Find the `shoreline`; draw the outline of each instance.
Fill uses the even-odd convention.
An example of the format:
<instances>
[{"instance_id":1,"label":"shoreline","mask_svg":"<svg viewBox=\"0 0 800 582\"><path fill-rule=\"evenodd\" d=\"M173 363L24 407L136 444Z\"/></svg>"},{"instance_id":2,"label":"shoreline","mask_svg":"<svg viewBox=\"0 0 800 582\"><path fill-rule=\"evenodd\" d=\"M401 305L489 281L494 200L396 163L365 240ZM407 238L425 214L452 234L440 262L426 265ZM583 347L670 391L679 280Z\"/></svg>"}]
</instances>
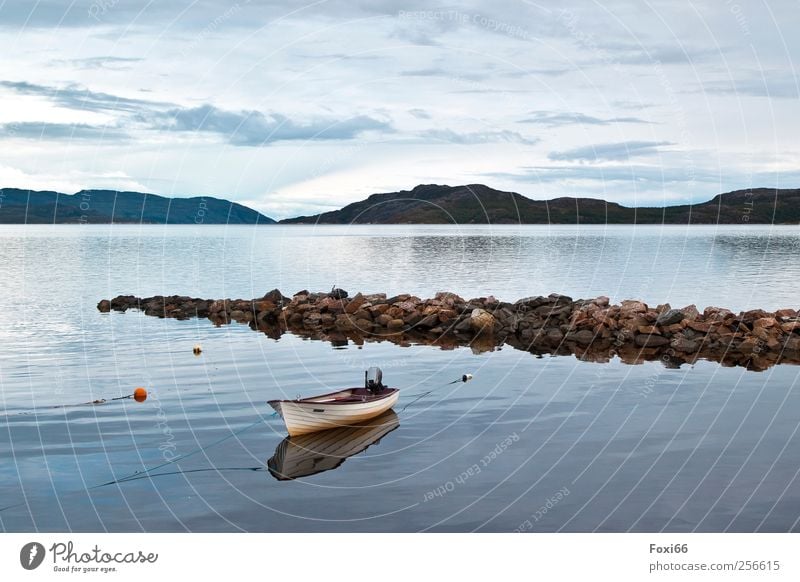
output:
<instances>
[{"instance_id":1,"label":"shoreline","mask_svg":"<svg viewBox=\"0 0 800 582\"><path fill-rule=\"evenodd\" d=\"M500 301L491 296L466 300L448 291L425 300L406 293L390 297L383 293L350 295L339 288L327 293L301 291L288 298L276 289L257 299L206 299L183 296L158 296L143 298L127 295L101 300L96 307L101 312L139 310L146 315L173 319L207 318L217 326L238 322L276 339L284 333L330 342L333 346L384 340L401 345L419 343L449 349L468 346L477 352L491 351L505 345L538 355L573 355L585 361L607 362L616 357L628 365L658 359L667 367L676 368L702 359L759 371L777 364L800 364L800 313L794 309L782 309L772 312L756 309L736 314L727 309L707 306L702 313L693 305L675 309L668 304L651 307L640 301L628 300L612 305L607 297L574 300L561 294L523 298L513 303Z\"/></svg>"}]
</instances>

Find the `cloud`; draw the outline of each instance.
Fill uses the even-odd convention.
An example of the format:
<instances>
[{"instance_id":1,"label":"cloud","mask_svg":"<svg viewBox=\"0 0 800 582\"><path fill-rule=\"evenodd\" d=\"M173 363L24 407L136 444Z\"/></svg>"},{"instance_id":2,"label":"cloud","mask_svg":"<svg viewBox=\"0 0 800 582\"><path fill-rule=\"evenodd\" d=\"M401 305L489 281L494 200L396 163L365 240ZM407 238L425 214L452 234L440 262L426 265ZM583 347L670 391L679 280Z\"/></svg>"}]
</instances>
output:
<instances>
[{"instance_id":1,"label":"cloud","mask_svg":"<svg viewBox=\"0 0 800 582\"><path fill-rule=\"evenodd\" d=\"M65 65L84 70L105 69L118 71L131 69L131 64L143 61L143 58L106 56L98 56L96 57L73 59L56 59L50 62L52 65L57 66Z\"/></svg>"},{"instance_id":2,"label":"cloud","mask_svg":"<svg viewBox=\"0 0 800 582\"><path fill-rule=\"evenodd\" d=\"M625 42L607 42L598 43L598 47L608 52L607 57L602 60L608 64L642 65L667 64L695 64L705 61L714 56L719 56L723 49L718 48L707 48L696 46L683 46L675 44L636 44Z\"/></svg>"},{"instance_id":3,"label":"cloud","mask_svg":"<svg viewBox=\"0 0 800 582\"><path fill-rule=\"evenodd\" d=\"M551 152L547 157L554 161L587 161L610 160L625 160L631 157L653 155L661 152L659 148L663 146L676 145L672 142L664 141L629 141L615 143L595 144L562 151Z\"/></svg>"},{"instance_id":4,"label":"cloud","mask_svg":"<svg viewBox=\"0 0 800 582\"><path fill-rule=\"evenodd\" d=\"M232 145L243 146L260 146L279 141L294 140L341 140L352 139L368 131L392 132L393 128L388 121L379 120L365 115L359 115L341 120L327 119L319 119L308 122L297 122L277 113L266 114L259 111L227 111L207 104L193 108L174 108L144 120L149 122L153 129L178 132L207 132L224 136Z\"/></svg>"},{"instance_id":5,"label":"cloud","mask_svg":"<svg viewBox=\"0 0 800 582\"><path fill-rule=\"evenodd\" d=\"M784 98L797 99L800 95L800 82L795 76L778 73L765 72L760 75L745 79L734 79L719 81L710 81L703 84L701 88L692 92L708 93L720 95L765 97L770 98Z\"/></svg>"},{"instance_id":6,"label":"cloud","mask_svg":"<svg viewBox=\"0 0 800 582\"><path fill-rule=\"evenodd\" d=\"M563 166L529 166L521 168L516 172L498 172L488 173L483 175L493 178L533 184L538 183L556 183L568 181L615 182L642 183L654 184L683 183L696 181L709 182L719 181L721 176L719 171L700 170L696 168L680 167L668 167L644 165L622 165L604 166L567 165Z\"/></svg>"},{"instance_id":7,"label":"cloud","mask_svg":"<svg viewBox=\"0 0 800 582\"><path fill-rule=\"evenodd\" d=\"M409 114L418 119L430 119L431 115L423 109L416 108L408 110Z\"/></svg>"},{"instance_id":8,"label":"cloud","mask_svg":"<svg viewBox=\"0 0 800 582\"><path fill-rule=\"evenodd\" d=\"M634 123L647 124L652 122L636 117L622 117L600 118L576 112L536 111L530 113L533 117L520 120L519 123L534 124L542 125L548 127L557 127L569 125L599 125L603 126L624 123Z\"/></svg>"},{"instance_id":9,"label":"cloud","mask_svg":"<svg viewBox=\"0 0 800 582\"><path fill-rule=\"evenodd\" d=\"M515 142L530 145L536 144L540 141L536 138L527 138L517 132L507 130L497 131L489 131L458 133L448 129L432 129L421 132L420 135L425 138L440 141L444 141L457 144L476 144L500 142Z\"/></svg>"},{"instance_id":10,"label":"cloud","mask_svg":"<svg viewBox=\"0 0 800 582\"><path fill-rule=\"evenodd\" d=\"M15 81L1 80L0 88L5 88L20 94L46 98L56 104L63 107L86 111L114 111L135 112L145 108L169 106L171 104L121 96L92 91L85 87L75 84L70 84L63 87L46 86L22 81Z\"/></svg>"},{"instance_id":11,"label":"cloud","mask_svg":"<svg viewBox=\"0 0 800 582\"><path fill-rule=\"evenodd\" d=\"M90 125L86 124L74 124L39 122L15 122L0 125L0 138L10 138L39 139L43 140L52 139L83 140L87 139L104 140L123 140L129 137L125 132L115 127Z\"/></svg>"}]
</instances>

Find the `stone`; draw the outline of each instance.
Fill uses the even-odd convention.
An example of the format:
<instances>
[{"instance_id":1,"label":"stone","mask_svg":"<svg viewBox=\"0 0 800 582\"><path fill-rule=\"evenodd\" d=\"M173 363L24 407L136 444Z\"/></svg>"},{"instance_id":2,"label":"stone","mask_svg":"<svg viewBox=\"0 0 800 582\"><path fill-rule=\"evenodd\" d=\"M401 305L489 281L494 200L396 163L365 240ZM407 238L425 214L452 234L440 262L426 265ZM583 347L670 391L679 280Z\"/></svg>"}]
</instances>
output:
<instances>
[{"instance_id":1,"label":"stone","mask_svg":"<svg viewBox=\"0 0 800 582\"><path fill-rule=\"evenodd\" d=\"M637 346L642 347L658 347L666 345L670 343L669 339L662 336L646 334L637 334L634 339Z\"/></svg>"},{"instance_id":2,"label":"stone","mask_svg":"<svg viewBox=\"0 0 800 582\"><path fill-rule=\"evenodd\" d=\"M621 314L625 314L625 315L645 313L647 310L647 306L644 302L629 300L625 300L621 302L620 310Z\"/></svg>"},{"instance_id":3,"label":"stone","mask_svg":"<svg viewBox=\"0 0 800 582\"><path fill-rule=\"evenodd\" d=\"M656 320L656 324L662 326L667 326L679 323L683 320L685 316L683 312L679 310L675 309L668 309L668 310L661 312L658 316Z\"/></svg>"},{"instance_id":4,"label":"stone","mask_svg":"<svg viewBox=\"0 0 800 582\"><path fill-rule=\"evenodd\" d=\"M478 332L492 332L494 327L495 319L493 315L484 309L476 308L478 309L473 309L469 319L472 329Z\"/></svg>"},{"instance_id":5,"label":"stone","mask_svg":"<svg viewBox=\"0 0 800 582\"><path fill-rule=\"evenodd\" d=\"M372 321L372 316L368 310L362 308L353 313L353 317L356 319L364 319L370 321Z\"/></svg>"},{"instance_id":6,"label":"stone","mask_svg":"<svg viewBox=\"0 0 800 582\"><path fill-rule=\"evenodd\" d=\"M457 313L453 310L449 309L441 309L438 313L438 317L441 323L446 323L450 322L457 317Z\"/></svg>"},{"instance_id":7,"label":"stone","mask_svg":"<svg viewBox=\"0 0 800 582\"><path fill-rule=\"evenodd\" d=\"M699 342L683 337L679 336L674 338L670 341L670 346L677 351L685 353L695 353L699 348L700 344Z\"/></svg>"},{"instance_id":8,"label":"stone","mask_svg":"<svg viewBox=\"0 0 800 582\"><path fill-rule=\"evenodd\" d=\"M375 320L375 322L383 326L388 326L390 322L391 322L393 318L387 314L383 314L379 315Z\"/></svg>"},{"instance_id":9,"label":"stone","mask_svg":"<svg viewBox=\"0 0 800 582\"><path fill-rule=\"evenodd\" d=\"M351 299L344 308L345 313L349 314L353 314L357 312L367 301L365 297L360 293L359 293Z\"/></svg>"},{"instance_id":10,"label":"stone","mask_svg":"<svg viewBox=\"0 0 800 582\"><path fill-rule=\"evenodd\" d=\"M437 313L432 313L422 318L417 324L422 327L432 328L438 326L439 322L439 317Z\"/></svg>"},{"instance_id":11,"label":"stone","mask_svg":"<svg viewBox=\"0 0 800 582\"><path fill-rule=\"evenodd\" d=\"M693 330L704 333L708 333L711 329L713 325L712 323L708 322L692 321L687 322L687 327Z\"/></svg>"},{"instance_id":12,"label":"stone","mask_svg":"<svg viewBox=\"0 0 800 582\"><path fill-rule=\"evenodd\" d=\"M639 334L657 335L661 335L657 327L653 326L639 326L637 330Z\"/></svg>"},{"instance_id":13,"label":"stone","mask_svg":"<svg viewBox=\"0 0 800 582\"><path fill-rule=\"evenodd\" d=\"M394 319L390 320L387 326L390 329L399 329L404 327L404 321L401 319Z\"/></svg>"},{"instance_id":14,"label":"stone","mask_svg":"<svg viewBox=\"0 0 800 582\"><path fill-rule=\"evenodd\" d=\"M567 337L581 345L586 346L591 344L595 337L594 331L589 330L585 329L572 333Z\"/></svg>"},{"instance_id":15,"label":"stone","mask_svg":"<svg viewBox=\"0 0 800 582\"><path fill-rule=\"evenodd\" d=\"M342 299L346 299L348 296L348 292L342 289L334 287L328 296L332 298L341 300Z\"/></svg>"},{"instance_id":16,"label":"stone","mask_svg":"<svg viewBox=\"0 0 800 582\"><path fill-rule=\"evenodd\" d=\"M97 308L100 312L107 313L111 310L111 302L108 300L103 299L105 300L102 300L98 303Z\"/></svg>"},{"instance_id":17,"label":"stone","mask_svg":"<svg viewBox=\"0 0 800 582\"><path fill-rule=\"evenodd\" d=\"M753 321L753 328L771 328L777 326L777 321L772 317L762 317Z\"/></svg>"},{"instance_id":18,"label":"stone","mask_svg":"<svg viewBox=\"0 0 800 582\"><path fill-rule=\"evenodd\" d=\"M288 298L284 296L278 289L274 289L264 294L262 300L269 301L276 305L282 305L286 301L288 301Z\"/></svg>"},{"instance_id":19,"label":"stone","mask_svg":"<svg viewBox=\"0 0 800 582\"><path fill-rule=\"evenodd\" d=\"M800 321L792 321L790 322L782 323L780 326L782 330L787 333L791 333L796 331L800 331Z\"/></svg>"}]
</instances>

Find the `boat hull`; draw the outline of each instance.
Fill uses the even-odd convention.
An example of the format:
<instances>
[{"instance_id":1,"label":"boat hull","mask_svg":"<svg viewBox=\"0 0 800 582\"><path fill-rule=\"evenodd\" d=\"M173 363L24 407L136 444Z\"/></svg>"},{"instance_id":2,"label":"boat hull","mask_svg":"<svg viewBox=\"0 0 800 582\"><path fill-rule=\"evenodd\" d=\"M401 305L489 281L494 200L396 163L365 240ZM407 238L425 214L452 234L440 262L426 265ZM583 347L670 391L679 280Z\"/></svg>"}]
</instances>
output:
<instances>
[{"instance_id":1,"label":"boat hull","mask_svg":"<svg viewBox=\"0 0 800 582\"><path fill-rule=\"evenodd\" d=\"M278 480L282 481L306 477L337 468L347 459L380 442L382 438L399 426L399 420L394 411L390 410L367 422L332 430L320 431L299 436L287 436L277 447L273 456L267 462L268 471Z\"/></svg>"},{"instance_id":2,"label":"boat hull","mask_svg":"<svg viewBox=\"0 0 800 582\"><path fill-rule=\"evenodd\" d=\"M302 400L277 400L268 402L283 418L289 435L294 436L353 425L376 417L391 409L398 402L399 390L390 388L377 395L359 395L362 390L353 389Z\"/></svg>"}]
</instances>

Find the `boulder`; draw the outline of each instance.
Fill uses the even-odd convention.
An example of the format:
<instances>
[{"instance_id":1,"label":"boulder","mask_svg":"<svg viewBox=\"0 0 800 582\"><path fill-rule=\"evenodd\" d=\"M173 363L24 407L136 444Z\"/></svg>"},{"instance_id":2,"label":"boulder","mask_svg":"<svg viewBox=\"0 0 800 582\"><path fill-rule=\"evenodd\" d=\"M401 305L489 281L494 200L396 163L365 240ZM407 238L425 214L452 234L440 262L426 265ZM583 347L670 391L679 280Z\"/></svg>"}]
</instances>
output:
<instances>
[{"instance_id":1,"label":"boulder","mask_svg":"<svg viewBox=\"0 0 800 582\"><path fill-rule=\"evenodd\" d=\"M646 334L637 334L634 339L637 346L642 347L658 347L666 345L670 343L669 339L662 336Z\"/></svg>"},{"instance_id":2,"label":"boulder","mask_svg":"<svg viewBox=\"0 0 800 582\"><path fill-rule=\"evenodd\" d=\"M417 324L422 327L432 328L438 326L440 322L438 314L434 313L426 316L421 319Z\"/></svg>"},{"instance_id":3,"label":"boulder","mask_svg":"<svg viewBox=\"0 0 800 582\"><path fill-rule=\"evenodd\" d=\"M568 336L568 339L572 340L583 346L587 346L592 343L595 337L593 330L584 329L573 333Z\"/></svg>"},{"instance_id":4,"label":"boulder","mask_svg":"<svg viewBox=\"0 0 800 582\"><path fill-rule=\"evenodd\" d=\"M346 299L348 296L348 292L342 289L334 287L328 296L332 298L341 300L342 299Z\"/></svg>"},{"instance_id":5,"label":"boulder","mask_svg":"<svg viewBox=\"0 0 800 582\"><path fill-rule=\"evenodd\" d=\"M365 297L360 293L359 293L351 299L344 308L345 313L349 314L353 314L357 312L367 301Z\"/></svg>"},{"instance_id":6,"label":"boulder","mask_svg":"<svg viewBox=\"0 0 800 582\"><path fill-rule=\"evenodd\" d=\"M658 316L656 320L656 324L662 326L667 326L679 323L685 318L685 314L681 310L675 309L669 309L665 311L662 311Z\"/></svg>"},{"instance_id":7,"label":"boulder","mask_svg":"<svg viewBox=\"0 0 800 582\"><path fill-rule=\"evenodd\" d=\"M471 328L477 332L492 332L494 328L495 319L493 315L484 309L476 308L478 309L473 309L469 319Z\"/></svg>"},{"instance_id":8,"label":"boulder","mask_svg":"<svg viewBox=\"0 0 800 582\"><path fill-rule=\"evenodd\" d=\"M109 312L111 309L111 303L109 300L103 299L97 304L97 308L100 312L105 313Z\"/></svg>"},{"instance_id":9,"label":"boulder","mask_svg":"<svg viewBox=\"0 0 800 582\"><path fill-rule=\"evenodd\" d=\"M680 336L673 338L670 342L670 346L677 351L685 353L695 353L699 349L700 343L696 341Z\"/></svg>"}]
</instances>

